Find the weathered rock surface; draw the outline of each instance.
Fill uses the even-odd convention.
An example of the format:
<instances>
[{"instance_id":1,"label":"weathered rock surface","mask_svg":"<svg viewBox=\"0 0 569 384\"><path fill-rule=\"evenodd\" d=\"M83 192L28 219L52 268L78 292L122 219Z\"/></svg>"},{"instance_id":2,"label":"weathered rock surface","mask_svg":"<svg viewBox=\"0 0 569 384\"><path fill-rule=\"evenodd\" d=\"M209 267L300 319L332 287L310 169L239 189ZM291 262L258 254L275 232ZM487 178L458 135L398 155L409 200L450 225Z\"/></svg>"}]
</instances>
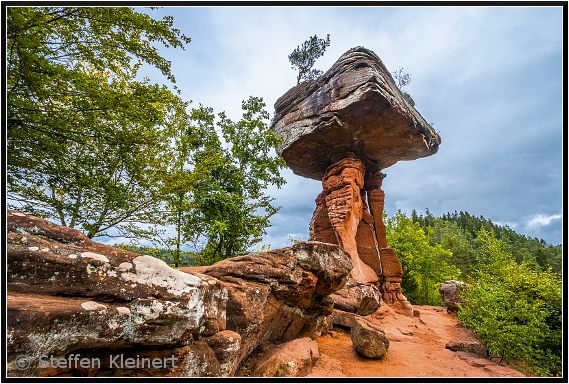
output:
<instances>
[{"instance_id":1,"label":"weathered rock surface","mask_svg":"<svg viewBox=\"0 0 569 384\"><path fill-rule=\"evenodd\" d=\"M374 175L369 174L364 177L362 163L353 153L346 153L344 158L328 167L323 182L323 191L316 200L317 206L310 224L310 240L338 244L349 253L354 264L351 276L356 281L376 284L380 288L385 302L395 308L398 312L409 316L413 315L412 306L402 294L400 284L402 280L402 267L393 249L386 247L378 248L378 244L387 244L385 228L382 217L384 201L384 194L381 188L382 181L385 175L381 173ZM369 196L369 209L365 199Z\"/></svg>"},{"instance_id":2,"label":"weathered rock surface","mask_svg":"<svg viewBox=\"0 0 569 384\"><path fill-rule=\"evenodd\" d=\"M357 352L369 358L378 359L382 357L387 351L389 347L389 341L385 336L385 332L380 327L369 320L360 317L356 317L352 328L351 329L351 336L352 342Z\"/></svg>"},{"instance_id":3,"label":"weathered rock surface","mask_svg":"<svg viewBox=\"0 0 569 384\"><path fill-rule=\"evenodd\" d=\"M457 341L451 341L446 344L445 348L455 352L459 351L472 353L477 355L483 358L488 358L488 351L482 343L477 343Z\"/></svg>"},{"instance_id":4,"label":"weathered rock surface","mask_svg":"<svg viewBox=\"0 0 569 384\"><path fill-rule=\"evenodd\" d=\"M390 74L376 54L360 46L347 51L321 78L296 85L275 103L275 116L271 129L285 141L277 150L295 174L322 181L323 191L316 200L316 208L310 224L310 240L336 244L343 248L350 254L354 267L350 276L358 281L377 284L384 296L384 301L395 308L400 313L413 316L412 307L400 290L401 266L393 250L387 248L386 229L382 219L385 193L380 189L385 175L380 171L402 160L411 160L432 155L438 151L440 138L415 109L411 96L401 93Z\"/></svg>"},{"instance_id":5,"label":"weathered rock surface","mask_svg":"<svg viewBox=\"0 0 569 384\"><path fill-rule=\"evenodd\" d=\"M329 295L343 287L346 283L353 265L348 254L336 245L314 242L299 242L292 247L274 250L268 252L237 257L221 261L201 271L205 274L211 276L222 282L228 291L227 310L227 329L240 333L242 346L235 359L233 371L261 344L286 342L303 337L317 338L326 326L325 318L332 312L333 302ZM193 268L183 268L180 270L191 272Z\"/></svg>"},{"instance_id":6,"label":"weathered rock surface","mask_svg":"<svg viewBox=\"0 0 569 384\"><path fill-rule=\"evenodd\" d=\"M235 359L241 347L241 336L236 332L228 330L223 330L204 340L214 353L220 365L220 376L228 376L234 372L235 368Z\"/></svg>"},{"instance_id":7,"label":"weathered rock surface","mask_svg":"<svg viewBox=\"0 0 569 384\"><path fill-rule=\"evenodd\" d=\"M363 187L365 170L361 161L352 154L347 153L347 158L342 159L328 167L322 181L323 187L324 199L318 200L321 204L325 203L325 208L317 208L313 216L313 229L320 229L320 233L326 237L321 239L316 232L311 233L310 240L317 241L330 240L327 228L332 228L335 234L336 239L335 243L345 249L350 254L354 267L350 275L355 279L365 282L378 282L378 277L374 270L360 259L356 239L359 224L363 216L363 204L360 191ZM327 215L322 215L325 210Z\"/></svg>"},{"instance_id":8,"label":"weathered rock surface","mask_svg":"<svg viewBox=\"0 0 569 384\"><path fill-rule=\"evenodd\" d=\"M352 312L348 312L336 309L333 309L331 314L326 319L328 329L332 329L334 325L339 325L350 328L353 327L355 319L357 315Z\"/></svg>"},{"instance_id":9,"label":"weathered rock surface","mask_svg":"<svg viewBox=\"0 0 569 384\"><path fill-rule=\"evenodd\" d=\"M37 367L41 356L63 356L80 349L85 356L97 348L104 361L113 350L128 351L135 347L140 353L159 345L171 350L173 356L180 352L180 346L196 355L191 366L187 364L176 370L172 365L168 375L186 375L198 372L203 364L213 366L215 362L199 359L198 355L208 360L211 356L207 344L200 345L197 340L225 329L225 305L228 290L218 281L210 277L199 278L170 268L166 263L153 257L136 254L93 242L78 231L52 224L40 218L9 210L7 224L7 272L8 368L11 375L42 375L49 372ZM21 354L29 357L29 370L17 370L13 360ZM121 376L120 369L112 373ZM207 371L213 376L220 373ZM65 371L57 371L52 374L60 374Z\"/></svg>"},{"instance_id":10,"label":"weathered rock surface","mask_svg":"<svg viewBox=\"0 0 569 384\"><path fill-rule=\"evenodd\" d=\"M261 354L258 358L258 363L251 376L262 377L302 377L308 375L320 356L317 342L308 337L304 337L284 343Z\"/></svg>"},{"instance_id":11,"label":"weathered rock surface","mask_svg":"<svg viewBox=\"0 0 569 384\"><path fill-rule=\"evenodd\" d=\"M380 305L381 295L377 287L371 284L360 282L351 278L343 288L330 295L330 296L334 302L334 309L353 313L364 316L370 315L378 309Z\"/></svg>"},{"instance_id":12,"label":"weathered rock surface","mask_svg":"<svg viewBox=\"0 0 569 384\"><path fill-rule=\"evenodd\" d=\"M459 297L459 291L464 290L466 286L463 282L452 280L445 282L439 289L439 293L440 293L447 308L447 312L455 313L459 311L459 307L458 304L463 304L463 300Z\"/></svg>"},{"instance_id":13,"label":"weathered rock surface","mask_svg":"<svg viewBox=\"0 0 569 384\"><path fill-rule=\"evenodd\" d=\"M7 254L8 290L8 374L12 376L59 376L63 375L100 376L232 376L245 358L263 343L282 343L306 336L317 337L326 325L325 317L332 312L333 302L329 295L345 285L353 265L348 254L338 246L314 242L301 242L293 247L226 260L205 268L173 269L158 259L95 243L75 230L55 225L39 218L8 210ZM45 368L39 365L42 355L65 360L78 353L83 358L101 358L99 366L86 369L76 366ZM119 354L125 359L160 359L171 357L170 365L141 369L109 364L109 357ZM27 369L18 369L24 362L15 359L21 354L29 357Z\"/></svg>"},{"instance_id":14,"label":"weathered rock surface","mask_svg":"<svg viewBox=\"0 0 569 384\"><path fill-rule=\"evenodd\" d=\"M345 52L330 69L316 80L301 83L284 94L275 104L275 116L271 129L285 140L276 152L283 157L294 173L304 177L321 180L333 156L349 151L355 153L363 162L368 172L375 173L402 160L412 160L437 153L440 138L433 129L406 99L396 85L391 75L377 55L364 47L357 47Z\"/></svg>"}]
</instances>

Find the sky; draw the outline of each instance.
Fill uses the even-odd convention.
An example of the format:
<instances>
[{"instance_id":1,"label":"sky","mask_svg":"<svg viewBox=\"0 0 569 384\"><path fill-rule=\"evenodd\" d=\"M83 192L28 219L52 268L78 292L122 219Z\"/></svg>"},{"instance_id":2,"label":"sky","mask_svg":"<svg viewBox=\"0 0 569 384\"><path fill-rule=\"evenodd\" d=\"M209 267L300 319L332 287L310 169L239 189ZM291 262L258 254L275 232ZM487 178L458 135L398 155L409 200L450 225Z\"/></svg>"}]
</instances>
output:
<instances>
[{"instance_id":1,"label":"sky","mask_svg":"<svg viewBox=\"0 0 569 384\"><path fill-rule=\"evenodd\" d=\"M224 111L235 121L241 118L241 102L251 96L263 97L268 112L273 115L275 101L296 84L297 73L291 68L287 55L315 33L320 37L330 34L331 44L314 67L325 72L350 48L363 46L375 52L391 72L401 67L411 75L411 82L405 89L414 99L418 111L443 138L438 153L430 157L400 162L384 170L385 210L390 217L400 210L410 216L413 209L424 216L426 208L437 217L447 212L464 211L510 227L519 233L544 240L553 245L562 244L563 182L562 20L562 7L271 7L166 7L155 10L136 8L158 20L167 15L174 17L174 27L193 40L184 50L159 47L159 53L172 62L172 70L183 99L213 108L216 113ZM282 172L288 183L279 189L271 187L266 192L281 209L273 218L262 243L273 249L288 246L291 238L307 240L316 197L322 190L321 182L297 176L287 169ZM146 68L140 73L159 83L168 82L157 70Z\"/></svg>"}]
</instances>

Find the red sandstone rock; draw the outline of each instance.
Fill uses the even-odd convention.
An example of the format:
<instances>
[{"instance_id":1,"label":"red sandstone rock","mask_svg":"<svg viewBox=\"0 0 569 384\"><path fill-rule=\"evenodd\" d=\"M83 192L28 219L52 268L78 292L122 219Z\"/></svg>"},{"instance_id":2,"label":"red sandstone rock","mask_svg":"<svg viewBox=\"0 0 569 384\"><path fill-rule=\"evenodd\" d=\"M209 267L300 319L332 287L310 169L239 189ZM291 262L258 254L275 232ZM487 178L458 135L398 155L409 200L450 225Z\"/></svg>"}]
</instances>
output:
<instances>
[{"instance_id":1,"label":"red sandstone rock","mask_svg":"<svg viewBox=\"0 0 569 384\"><path fill-rule=\"evenodd\" d=\"M179 353L208 349L196 341L199 337L211 335L225 328L225 303L227 291L220 282L209 276L198 277L175 270L159 259L92 242L75 230L55 225L37 217L8 210L7 257L8 280L7 313L9 341L7 346L9 374L18 376L57 375L65 374L65 369L45 370L39 366L39 356L63 356L80 349L83 354L98 354L104 360L112 350L121 350L125 356L133 353L133 349L142 354L162 344L165 350L177 344L189 344L185 350L175 350ZM141 375L165 374L170 375L189 375L199 369L195 366L185 365L182 369L156 372L140 371ZM14 370L14 359L20 355L28 355L30 364L27 370ZM204 360L193 358L193 364L219 365L215 357L210 361L211 353L203 353ZM128 375L126 371L119 369L110 369L112 375ZM105 367L101 367L92 374L102 374ZM202 374L219 375L215 369Z\"/></svg>"},{"instance_id":2,"label":"red sandstone rock","mask_svg":"<svg viewBox=\"0 0 569 384\"><path fill-rule=\"evenodd\" d=\"M374 232L374 225L375 221L372 215L369 213L365 199L366 194L364 189L362 190L360 195L363 203L362 218L358 226L356 237L357 250L359 258L375 272L378 277L382 276L381 266L375 233Z\"/></svg>"},{"instance_id":3,"label":"red sandstone rock","mask_svg":"<svg viewBox=\"0 0 569 384\"><path fill-rule=\"evenodd\" d=\"M383 273L383 282L381 288L382 294L382 298L387 304L391 305L396 312L408 316L413 316L413 307L402 293L400 284L402 280L402 268L400 263L394 250L386 247L380 249L380 254Z\"/></svg>"},{"instance_id":4,"label":"red sandstone rock","mask_svg":"<svg viewBox=\"0 0 569 384\"><path fill-rule=\"evenodd\" d=\"M352 342L357 352L369 358L378 359L382 357L387 351L389 347L389 341L385 336L385 332L377 325L372 323L372 321L360 317L356 317L351 332L351 336Z\"/></svg>"},{"instance_id":5,"label":"red sandstone rock","mask_svg":"<svg viewBox=\"0 0 569 384\"><path fill-rule=\"evenodd\" d=\"M8 376L59 376L63 375L118 376L232 376L243 360L265 343L280 343L307 336L317 338L326 325L325 318L332 312L333 302L329 295L345 285L353 265L348 254L338 246L316 242L301 242L292 247L223 261L207 268L171 268L159 259L92 242L75 230L58 226L36 217L8 210L7 258L8 292L7 296ZM79 371L65 368L47 369L39 367L39 356L44 355L67 359L74 352L86 357L106 357L110 354L122 354L124 358L175 356L180 366L154 370L137 370L105 366ZM16 358L20 355L30 356L30 369L16 370Z\"/></svg>"},{"instance_id":6,"label":"red sandstone rock","mask_svg":"<svg viewBox=\"0 0 569 384\"><path fill-rule=\"evenodd\" d=\"M362 218L363 204L361 198L360 191L363 186L365 169L361 161L355 158L348 157L338 161L327 168L326 173L322 181L325 198L326 208L331 226L334 230L338 244L350 254L354 265L351 276L362 282L374 282L379 280L375 271L359 258L356 237L358 227ZM327 228L322 218L317 221L313 220L321 228ZM321 209L313 215L317 218L322 216ZM315 240L323 241L317 237L318 233L314 232ZM349 153L345 156L354 156ZM320 231L325 234L328 232Z\"/></svg>"},{"instance_id":7,"label":"red sandstone rock","mask_svg":"<svg viewBox=\"0 0 569 384\"><path fill-rule=\"evenodd\" d=\"M386 228L383 222L384 199L385 195L383 191L379 188L380 189L370 190L368 192L368 198L370 210L372 215L374 219L374 223L378 248L383 248L387 247L386 234Z\"/></svg>"},{"instance_id":8,"label":"red sandstone rock","mask_svg":"<svg viewBox=\"0 0 569 384\"><path fill-rule=\"evenodd\" d=\"M375 172L388 167L401 160L411 160L431 155L437 152L440 139L434 130L408 102L396 85L391 75L376 54L363 47L357 47L345 52L330 69L316 80L301 83L288 91L275 103L275 116L271 129L285 141L276 151L282 156L295 174L319 180L323 177L326 167L335 162L332 157L347 151L353 151L364 163L369 172Z\"/></svg>"},{"instance_id":9,"label":"red sandstone rock","mask_svg":"<svg viewBox=\"0 0 569 384\"><path fill-rule=\"evenodd\" d=\"M402 279L402 268L394 250L390 248L386 247L384 248L380 248L380 255L383 273L384 277L384 281L391 282L395 282L400 283Z\"/></svg>"},{"instance_id":10,"label":"red sandstone rock","mask_svg":"<svg viewBox=\"0 0 569 384\"><path fill-rule=\"evenodd\" d=\"M333 302L328 295L342 288L347 281L352 265L349 255L338 246L317 242L299 242L292 247L274 250L268 252L226 259L208 267L203 273L222 281L229 293L226 306L227 316L227 329L237 332L241 335L241 348L236 357L232 367L237 367L258 347L266 343L282 343L306 336L314 338L319 336L325 325L324 319L332 312Z\"/></svg>"},{"instance_id":11,"label":"red sandstone rock","mask_svg":"<svg viewBox=\"0 0 569 384\"><path fill-rule=\"evenodd\" d=\"M350 279L343 288L330 295L330 296L334 302L334 308L343 311L355 313L359 315L366 316L375 312L380 306L381 295L378 289L374 285L367 283L363 283L353 279Z\"/></svg>"},{"instance_id":12,"label":"red sandstone rock","mask_svg":"<svg viewBox=\"0 0 569 384\"><path fill-rule=\"evenodd\" d=\"M310 223L309 232L310 236L308 241L317 241L332 244L338 244L337 236L328 216L328 210L326 206L326 192L323 192L319 194L316 200L316 208L314 212Z\"/></svg>"},{"instance_id":13,"label":"red sandstone rock","mask_svg":"<svg viewBox=\"0 0 569 384\"><path fill-rule=\"evenodd\" d=\"M220 366L220 376L227 376L235 371L237 367L235 358L241 347L241 336L237 332L226 330L217 333L210 337L204 339L205 343L210 347L215 354Z\"/></svg>"},{"instance_id":14,"label":"red sandstone rock","mask_svg":"<svg viewBox=\"0 0 569 384\"><path fill-rule=\"evenodd\" d=\"M317 342L307 337L298 339L279 345L264 352L258 357L259 362L253 372L253 376L260 377L302 377L308 375L320 356Z\"/></svg>"},{"instance_id":15,"label":"red sandstone rock","mask_svg":"<svg viewBox=\"0 0 569 384\"><path fill-rule=\"evenodd\" d=\"M354 265L351 276L359 281L377 283L381 290L385 301L402 313L412 313L412 307L397 287L382 283L400 283L402 274L401 266L394 252L387 247L386 229L383 223L384 193L381 189L382 180L385 175L380 171L402 160L412 160L437 153L441 138L414 108L414 103L397 88L393 79L377 55L363 47L357 47L348 51L323 75L317 79L302 83L291 89L275 102L275 115L271 129L284 140L276 152L283 157L295 174L323 181L323 191L316 200L316 208L310 224L310 240L337 244L349 253Z\"/></svg>"}]
</instances>

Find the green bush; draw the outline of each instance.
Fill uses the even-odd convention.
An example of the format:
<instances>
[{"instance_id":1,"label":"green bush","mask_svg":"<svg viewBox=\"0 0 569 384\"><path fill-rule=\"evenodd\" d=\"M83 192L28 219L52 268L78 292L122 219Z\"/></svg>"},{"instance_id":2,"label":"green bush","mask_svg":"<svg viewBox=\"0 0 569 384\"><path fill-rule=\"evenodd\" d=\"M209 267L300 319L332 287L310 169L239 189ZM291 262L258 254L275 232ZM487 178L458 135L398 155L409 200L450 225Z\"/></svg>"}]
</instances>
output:
<instances>
[{"instance_id":1,"label":"green bush","mask_svg":"<svg viewBox=\"0 0 569 384\"><path fill-rule=\"evenodd\" d=\"M403 293L412 304L442 306L444 304L438 291L439 287L448 280L458 279L460 275L459 269L446 263L452 256L452 252L444 249L440 244L430 246L430 237L424 233L419 224L408 218L398 209L396 215L386 220L386 232L388 246L394 249L402 265L403 275L401 286Z\"/></svg>"},{"instance_id":2,"label":"green bush","mask_svg":"<svg viewBox=\"0 0 569 384\"><path fill-rule=\"evenodd\" d=\"M466 327L473 329L492 355L500 357L522 371L526 369L536 374L550 376L561 370L561 340L562 300L561 283L551 269L540 273L524 263L518 264L512 254L506 252L504 243L494 237L493 232L486 232L483 228L478 234L480 264L468 281L468 289L460 293L465 303L457 314Z\"/></svg>"}]
</instances>

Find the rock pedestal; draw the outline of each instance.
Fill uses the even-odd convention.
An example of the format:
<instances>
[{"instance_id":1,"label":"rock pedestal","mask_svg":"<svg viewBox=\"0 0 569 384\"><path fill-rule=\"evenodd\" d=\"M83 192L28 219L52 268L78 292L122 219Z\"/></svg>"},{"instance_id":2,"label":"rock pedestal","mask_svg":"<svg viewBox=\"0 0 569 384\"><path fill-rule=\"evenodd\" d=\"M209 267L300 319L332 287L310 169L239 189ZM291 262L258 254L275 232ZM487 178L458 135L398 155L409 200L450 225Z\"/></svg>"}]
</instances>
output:
<instances>
[{"instance_id":1,"label":"rock pedestal","mask_svg":"<svg viewBox=\"0 0 569 384\"><path fill-rule=\"evenodd\" d=\"M316 201L317 205L312 221L310 239L311 241L330 242L338 245L345 249L351 256L354 267L351 273L352 278L364 282L378 282L379 278L375 271L359 257L356 236L363 214L363 204L360 192L363 187L365 167L362 162L349 152L346 157L329 166L322 181L323 192ZM372 217L366 210L366 217Z\"/></svg>"},{"instance_id":2,"label":"rock pedestal","mask_svg":"<svg viewBox=\"0 0 569 384\"><path fill-rule=\"evenodd\" d=\"M387 175L380 172L375 175L369 174L365 175L365 166L353 153L347 152L344 157L328 167L322 180L323 191L316 200L316 207L310 226L310 241L326 242L342 246L350 255L355 266L351 273L351 278L357 281L374 284L381 290L383 299L387 304L392 305L397 312L412 315L412 306L401 293L402 268L393 249L387 247L386 228L383 223L384 193L381 188L383 178Z\"/></svg>"},{"instance_id":3,"label":"rock pedestal","mask_svg":"<svg viewBox=\"0 0 569 384\"><path fill-rule=\"evenodd\" d=\"M413 102L400 91L390 73L376 54L363 47L356 47L344 53L332 67L317 79L301 83L287 91L275 104L275 114L271 128L284 141L275 149L295 174L322 181L323 191L316 200L316 208L310 226L310 240L340 245L349 253L355 266L350 275L355 280L376 285L382 292L385 301L398 311L412 315L411 306L401 293L401 267L393 250L387 248L386 233L382 218L385 194L380 188L384 175L381 171L399 161L416 159L433 155L437 152L441 141L440 137L415 108Z\"/></svg>"}]
</instances>

